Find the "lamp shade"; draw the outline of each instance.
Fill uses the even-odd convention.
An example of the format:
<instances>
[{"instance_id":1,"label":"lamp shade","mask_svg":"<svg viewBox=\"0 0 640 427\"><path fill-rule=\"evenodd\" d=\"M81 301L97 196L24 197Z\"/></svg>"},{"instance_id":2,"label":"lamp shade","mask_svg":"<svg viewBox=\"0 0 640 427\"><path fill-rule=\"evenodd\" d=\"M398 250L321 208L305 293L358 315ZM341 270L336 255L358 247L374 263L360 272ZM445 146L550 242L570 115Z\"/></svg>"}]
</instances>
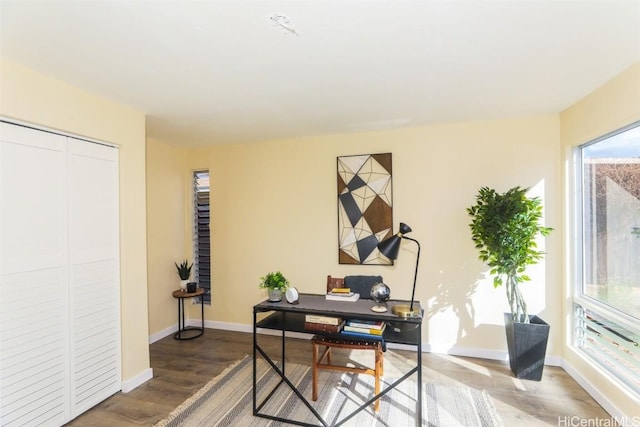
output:
<instances>
[{"instance_id":1,"label":"lamp shade","mask_svg":"<svg viewBox=\"0 0 640 427\"><path fill-rule=\"evenodd\" d=\"M397 259L402 238L403 235L408 233L412 231L410 227L404 223L400 223L399 232L396 234L386 239L379 243L377 247L382 254L388 258L392 260Z\"/></svg>"},{"instance_id":2,"label":"lamp shade","mask_svg":"<svg viewBox=\"0 0 640 427\"><path fill-rule=\"evenodd\" d=\"M381 253L388 258L392 260L397 259L402 238L396 234L386 239L378 244L378 248Z\"/></svg>"}]
</instances>

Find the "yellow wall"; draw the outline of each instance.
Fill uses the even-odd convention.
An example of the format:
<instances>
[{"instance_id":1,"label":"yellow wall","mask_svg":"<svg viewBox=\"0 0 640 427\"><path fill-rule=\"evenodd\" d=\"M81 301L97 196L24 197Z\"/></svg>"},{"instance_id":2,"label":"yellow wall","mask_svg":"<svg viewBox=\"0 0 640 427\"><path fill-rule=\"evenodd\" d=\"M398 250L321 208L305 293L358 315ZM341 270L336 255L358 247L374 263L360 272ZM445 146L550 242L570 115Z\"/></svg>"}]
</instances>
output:
<instances>
[{"instance_id":1,"label":"yellow wall","mask_svg":"<svg viewBox=\"0 0 640 427\"><path fill-rule=\"evenodd\" d=\"M213 305L205 308L206 320L251 325L251 306L266 298L266 291L258 289L259 277L269 271L281 270L301 292L324 292L326 275L381 274L391 289L393 298L410 298L415 262L415 245L406 241L395 266L339 266L337 259L337 205L336 156L389 152L393 155L394 229L401 220L413 228L412 236L422 243L417 295L429 313L424 325L425 342L435 350L463 349L500 352L506 349L502 312L508 311L504 289L495 290L482 274L487 270L478 260L470 236L466 207L472 205L479 186L488 185L503 191L515 185L532 186L544 198L548 225L560 229L561 214L559 121L557 115L434 126L398 130L346 134L185 150L189 152L188 169L209 168L211 175L212 209L212 251ZM526 287L530 308L554 326L560 323L561 240L559 231L546 239L547 250L553 255L532 272L535 281ZM170 242L178 242L179 223L169 231L162 223L178 218L172 213L150 208L149 234L158 240L163 233ZM176 249L166 249L162 265L153 265L155 258L150 257L149 271L167 269ZM553 328L548 354L560 355L560 328ZM151 333L162 330L177 322L170 316L159 324L151 314ZM149 144L149 150L166 159L178 156L167 148ZM161 289L166 301L158 307L174 304L166 288ZM156 227L152 218L157 214L165 216ZM182 196L179 190L172 191L177 201ZM160 285L150 281L151 293ZM178 180L177 169L169 173Z\"/></svg>"},{"instance_id":2,"label":"yellow wall","mask_svg":"<svg viewBox=\"0 0 640 427\"><path fill-rule=\"evenodd\" d=\"M638 62L579 102L561 113L562 144L566 155L567 171L570 171L570 156L572 148L615 130L640 120L640 62ZM574 256L571 251L571 235L566 234L565 238L566 256L566 267L563 294L564 323L563 358L582 377L603 396L607 398L617 409L628 416L640 416L640 401L627 393L608 376L574 349L571 344L572 310L571 302L573 281L571 272ZM566 217L567 224L572 220L569 206ZM569 189L563 198L570 200L571 194ZM571 182L566 182L567 188ZM571 230L568 225L566 230Z\"/></svg>"},{"instance_id":3,"label":"yellow wall","mask_svg":"<svg viewBox=\"0 0 640 427\"><path fill-rule=\"evenodd\" d=\"M185 230L183 225L187 224L185 205L191 199L187 191L188 179L187 155L186 150L181 147L150 139L147 142L147 208L149 213L147 221L148 233L148 278L150 286L149 299L149 323L151 332L156 333L173 326L177 323L177 302L171 296L172 292L179 288L179 280L174 263L186 258L192 263L191 249L186 251L185 239L191 236L190 230Z\"/></svg>"},{"instance_id":4,"label":"yellow wall","mask_svg":"<svg viewBox=\"0 0 640 427\"><path fill-rule=\"evenodd\" d=\"M146 255L145 163L145 118L142 112L117 104L18 65L0 61L0 116L108 142L119 146L120 164L120 199L121 285L122 359L123 381L149 370Z\"/></svg>"}]
</instances>

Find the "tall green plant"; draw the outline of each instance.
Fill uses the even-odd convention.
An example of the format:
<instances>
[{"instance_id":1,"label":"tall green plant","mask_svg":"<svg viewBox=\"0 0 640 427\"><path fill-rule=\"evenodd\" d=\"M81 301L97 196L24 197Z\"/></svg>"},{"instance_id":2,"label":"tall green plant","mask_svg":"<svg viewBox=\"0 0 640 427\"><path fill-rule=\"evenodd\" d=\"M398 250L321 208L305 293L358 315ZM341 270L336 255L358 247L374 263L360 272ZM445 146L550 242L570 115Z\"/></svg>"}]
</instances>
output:
<instances>
[{"instance_id":1,"label":"tall green plant","mask_svg":"<svg viewBox=\"0 0 640 427\"><path fill-rule=\"evenodd\" d=\"M539 234L546 237L553 228L541 226L539 222L543 213L543 207L540 198L528 198L526 195L528 188L515 187L500 195L493 189L483 186L476 197L476 204L466 209L473 221L469 224L474 242L479 252L479 259L485 262L491 267L490 274L494 275L493 283L496 288L504 284L512 315L514 321L528 323L527 306L518 284L531 280L525 273L526 267L535 264L543 258L544 252L537 250L536 238Z\"/></svg>"}]
</instances>

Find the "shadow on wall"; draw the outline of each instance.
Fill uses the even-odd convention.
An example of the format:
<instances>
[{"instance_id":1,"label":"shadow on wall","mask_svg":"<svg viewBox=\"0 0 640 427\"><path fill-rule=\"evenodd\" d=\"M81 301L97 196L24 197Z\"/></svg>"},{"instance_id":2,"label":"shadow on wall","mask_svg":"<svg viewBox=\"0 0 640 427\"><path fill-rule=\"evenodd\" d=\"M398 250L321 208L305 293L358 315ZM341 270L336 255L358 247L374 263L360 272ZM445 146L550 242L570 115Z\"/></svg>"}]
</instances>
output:
<instances>
[{"instance_id":1,"label":"shadow on wall","mask_svg":"<svg viewBox=\"0 0 640 427\"><path fill-rule=\"evenodd\" d=\"M458 319L458 329L455 341L458 343L475 328L475 310L472 297L476 291L478 284L477 282L467 286L454 286L443 283L438 283L435 295L431 300L426 314L427 320L430 320L439 313L449 312L453 312Z\"/></svg>"},{"instance_id":2,"label":"shadow on wall","mask_svg":"<svg viewBox=\"0 0 640 427\"><path fill-rule=\"evenodd\" d=\"M500 290L495 290L490 282L485 278L478 279L477 273L468 265L449 270L441 270L438 284L433 288L432 295L424 314L429 325L429 340L436 352L462 351L466 352L471 351L479 357L486 357L490 358L501 357L500 353L506 345L503 318L503 312L500 303L504 297ZM459 274L449 275L445 271L454 271Z\"/></svg>"}]
</instances>

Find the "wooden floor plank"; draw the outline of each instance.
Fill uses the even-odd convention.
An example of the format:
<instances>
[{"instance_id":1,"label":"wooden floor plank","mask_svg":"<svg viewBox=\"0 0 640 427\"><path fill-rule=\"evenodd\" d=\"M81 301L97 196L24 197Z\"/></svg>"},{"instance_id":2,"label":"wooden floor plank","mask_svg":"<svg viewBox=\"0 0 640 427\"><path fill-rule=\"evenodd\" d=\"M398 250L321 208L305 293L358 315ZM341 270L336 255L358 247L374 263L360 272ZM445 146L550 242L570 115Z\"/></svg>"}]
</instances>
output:
<instances>
[{"instance_id":1,"label":"wooden floor plank","mask_svg":"<svg viewBox=\"0 0 640 427\"><path fill-rule=\"evenodd\" d=\"M151 345L150 353L153 378L129 393L117 393L68 424L75 427L122 427L151 426L165 417L175 408L232 363L252 353L252 334L237 332L207 329L202 337L188 341L178 341L169 336ZM513 377L506 363L490 360L425 353L423 357L423 381L454 385L462 385L486 390L491 394L498 412L506 426L557 426L560 418L577 416L583 419L610 419L609 415L563 370L557 367L545 367L543 378L540 382L520 380ZM401 371L415 363L415 353L389 349L385 355L385 375ZM309 365L311 360L311 344L305 339L287 339L287 361ZM361 354L336 353L338 361L368 364L369 352L356 352ZM280 354L280 340L273 336L260 336L260 343L272 354Z\"/></svg>"}]
</instances>

